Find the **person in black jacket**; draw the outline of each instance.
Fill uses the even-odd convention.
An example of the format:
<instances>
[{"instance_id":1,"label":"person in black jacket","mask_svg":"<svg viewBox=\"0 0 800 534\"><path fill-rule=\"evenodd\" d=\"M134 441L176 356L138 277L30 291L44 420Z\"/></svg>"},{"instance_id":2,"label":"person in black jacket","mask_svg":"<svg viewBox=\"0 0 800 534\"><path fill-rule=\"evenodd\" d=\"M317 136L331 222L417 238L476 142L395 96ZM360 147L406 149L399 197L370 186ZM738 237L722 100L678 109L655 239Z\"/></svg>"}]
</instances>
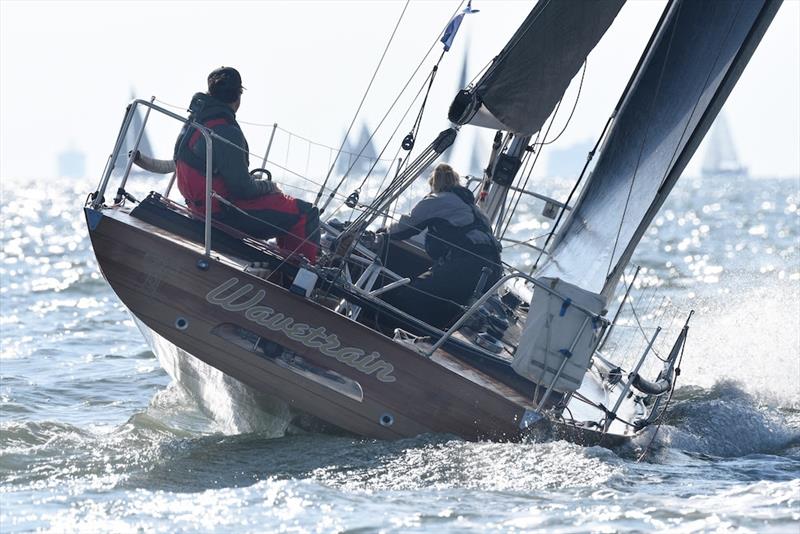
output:
<instances>
[{"instance_id":1,"label":"person in black jacket","mask_svg":"<svg viewBox=\"0 0 800 534\"><path fill-rule=\"evenodd\" d=\"M241 77L236 68L222 67L211 72L208 77L208 92L194 94L189 107L189 120L203 125L221 138L212 140L212 190L235 206L237 211L212 198L212 217L256 237L266 238L277 237L278 245L290 253L299 253L314 263L318 254L319 240L319 214L317 208L309 203L282 193L273 181L254 178L249 171L249 147L235 116L240 106L243 89ZM205 217L206 147L205 138L199 130L187 123L182 129L176 142L173 158L178 187L190 210L199 217ZM133 160L141 167L156 172L170 172L169 162L153 159L138 152Z\"/></svg>"},{"instance_id":2,"label":"person in black jacket","mask_svg":"<svg viewBox=\"0 0 800 534\"><path fill-rule=\"evenodd\" d=\"M391 240L403 240L426 230L425 250L434 262L431 268L413 280L409 285L386 293L383 300L415 317L440 328L446 328L453 324L461 314L461 305L466 305L475 291L484 268L488 269L488 277L481 291L485 291L501 277L502 273L500 242L493 235L489 221L476 205L473 193L461 185L459 177L450 165L442 163L436 167L430 177L431 193L418 202L408 215L403 216L385 231Z\"/></svg>"}]
</instances>

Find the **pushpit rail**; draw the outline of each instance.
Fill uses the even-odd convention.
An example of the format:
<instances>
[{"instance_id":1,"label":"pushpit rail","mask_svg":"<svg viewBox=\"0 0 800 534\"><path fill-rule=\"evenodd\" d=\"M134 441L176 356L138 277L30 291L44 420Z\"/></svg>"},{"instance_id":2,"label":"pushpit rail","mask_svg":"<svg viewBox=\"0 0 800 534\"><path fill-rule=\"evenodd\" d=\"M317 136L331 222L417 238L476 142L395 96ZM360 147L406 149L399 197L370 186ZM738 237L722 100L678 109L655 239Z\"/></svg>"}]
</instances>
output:
<instances>
[{"instance_id":1,"label":"pushpit rail","mask_svg":"<svg viewBox=\"0 0 800 534\"><path fill-rule=\"evenodd\" d=\"M96 191L92 196L90 207L94 209L99 209L103 207L104 195L114 168L114 164L120 152L138 106L145 106L147 110L141 129L138 133L132 152L136 152L146 127L150 112L154 110L190 126L199 131L206 141L206 161L204 243L204 256L208 258L211 252L211 228L213 149L212 143L214 138L218 139L224 142L229 142L202 125L157 105L150 101L135 99L129 104L112 153L109 157L100 183ZM125 186L133 164L133 158L130 154L115 199L115 203L120 203L125 193ZM170 180L168 191L172 184Z\"/></svg>"}]
</instances>

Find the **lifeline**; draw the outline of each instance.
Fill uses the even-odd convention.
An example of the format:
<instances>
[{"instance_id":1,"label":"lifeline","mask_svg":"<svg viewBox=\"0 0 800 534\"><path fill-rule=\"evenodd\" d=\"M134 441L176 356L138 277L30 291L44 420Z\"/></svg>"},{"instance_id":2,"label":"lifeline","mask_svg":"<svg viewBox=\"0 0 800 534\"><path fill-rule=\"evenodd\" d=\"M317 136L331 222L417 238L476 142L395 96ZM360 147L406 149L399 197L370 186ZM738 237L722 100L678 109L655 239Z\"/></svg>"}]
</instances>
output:
<instances>
[{"instance_id":1,"label":"lifeline","mask_svg":"<svg viewBox=\"0 0 800 534\"><path fill-rule=\"evenodd\" d=\"M377 380L387 383L396 382L396 377L392 375L394 368L392 364L381 359L380 353L374 351L368 354L362 349L351 347L342 347L336 334L327 334L325 327L312 327L308 324L296 322L295 319L266 306L258 305L266 295L265 291L260 289L250 298L241 302L235 302L252 291L254 287L248 283L224 296L225 291L231 290L240 282L235 276L208 292L206 299L210 304L219 306L230 312L244 312L244 316L249 320L276 332L280 332L289 338L313 349L317 349L323 354L368 375L374 373Z\"/></svg>"}]
</instances>

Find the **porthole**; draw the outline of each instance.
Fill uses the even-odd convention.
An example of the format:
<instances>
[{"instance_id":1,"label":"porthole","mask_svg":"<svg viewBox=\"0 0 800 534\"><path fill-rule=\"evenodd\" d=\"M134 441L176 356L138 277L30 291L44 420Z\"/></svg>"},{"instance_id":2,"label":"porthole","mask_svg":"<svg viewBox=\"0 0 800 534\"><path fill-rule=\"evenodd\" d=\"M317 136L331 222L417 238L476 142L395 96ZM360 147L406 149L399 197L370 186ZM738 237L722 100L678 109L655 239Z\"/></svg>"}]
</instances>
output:
<instances>
[{"instance_id":1,"label":"porthole","mask_svg":"<svg viewBox=\"0 0 800 534\"><path fill-rule=\"evenodd\" d=\"M188 324L189 324L187 319L183 317L177 317L175 321L175 327L180 330L185 330L188 328Z\"/></svg>"},{"instance_id":2,"label":"porthole","mask_svg":"<svg viewBox=\"0 0 800 534\"><path fill-rule=\"evenodd\" d=\"M386 413L382 415L381 414L379 421L381 425L387 427L392 426L394 422L394 417L390 414Z\"/></svg>"}]
</instances>

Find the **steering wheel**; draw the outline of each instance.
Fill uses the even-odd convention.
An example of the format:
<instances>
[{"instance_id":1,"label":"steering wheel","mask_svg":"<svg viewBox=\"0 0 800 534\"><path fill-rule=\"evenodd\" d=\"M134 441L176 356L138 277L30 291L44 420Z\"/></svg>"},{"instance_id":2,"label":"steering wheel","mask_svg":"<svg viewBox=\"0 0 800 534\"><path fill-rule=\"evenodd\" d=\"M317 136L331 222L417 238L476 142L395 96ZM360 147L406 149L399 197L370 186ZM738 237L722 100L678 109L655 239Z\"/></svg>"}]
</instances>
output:
<instances>
[{"instance_id":1,"label":"steering wheel","mask_svg":"<svg viewBox=\"0 0 800 534\"><path fill-rule=\"evenodd\" d=\"M254 176L257 174L266 174L266 180L268 181L272 181L272 176L270 171L266 169L262 168L255 168L248 173L252 176Z\"/></svg>"}]
</instances>

